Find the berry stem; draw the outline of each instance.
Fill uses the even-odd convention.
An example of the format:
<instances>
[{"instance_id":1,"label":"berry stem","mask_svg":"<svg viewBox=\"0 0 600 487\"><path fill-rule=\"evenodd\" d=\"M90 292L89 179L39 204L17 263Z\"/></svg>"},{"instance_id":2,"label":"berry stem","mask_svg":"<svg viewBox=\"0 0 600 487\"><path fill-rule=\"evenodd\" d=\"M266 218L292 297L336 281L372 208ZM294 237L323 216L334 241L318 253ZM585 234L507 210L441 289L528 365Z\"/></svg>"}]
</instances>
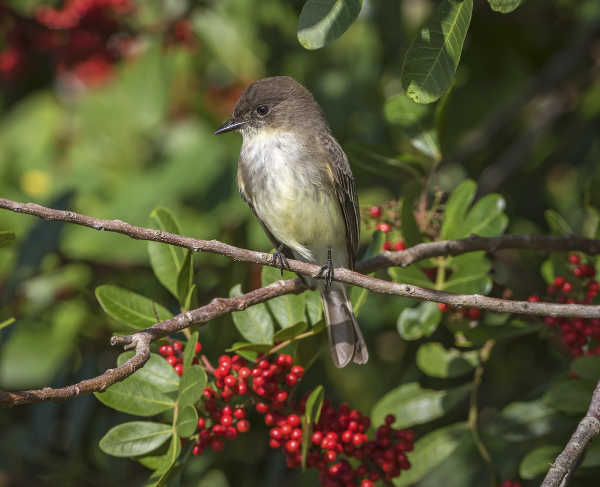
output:
<instances>
[{"instance_id":1,"label":"berry stem","mask_svg":"<svg viewBox=\"0 0 600 487\"><path fill-rule=\"evenodd\" d=\"M203 354L202 356L201 354L201 360L204 366L207 371L208 372L213 375L215 374L215 369L212 365L207 357Z\"/></svg>"},{"instance_id":2,"label":"berry stem","mask_svg":"<svg viewBox=\"0 0 600 487\"><path fill-rule=\"evenodd\" d=\"M478 391L481 384L484 372L484 366L488 359L495 344L495 340L487 340L479 352L479 363L475 370L472 390L470 396L470 404L468 418L468 425L474 441L481 456L487 465L490 472L490 487L497 487L498 485L496 470L490 455L479 433L478 426L478 408L477 404L478 396Z\"/></svg>"}]
</instances>

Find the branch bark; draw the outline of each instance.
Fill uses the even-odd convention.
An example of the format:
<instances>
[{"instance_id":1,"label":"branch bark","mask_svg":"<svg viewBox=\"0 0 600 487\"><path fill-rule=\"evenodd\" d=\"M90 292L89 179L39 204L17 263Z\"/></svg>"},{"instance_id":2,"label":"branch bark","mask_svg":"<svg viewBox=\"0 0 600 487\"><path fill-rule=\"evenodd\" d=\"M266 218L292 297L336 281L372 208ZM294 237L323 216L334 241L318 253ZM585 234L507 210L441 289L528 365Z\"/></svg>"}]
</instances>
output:
<instances>
[{"instance_id":1,"label":"branch bark","mask_svg":"<svg viewBox=\"0 0 600 487\"><path fill-rule=\"evenodd\" d=\"M401 252L384 252L357 265L357 272L338 267L334 271L334 280L365 288L373 292L410 297L415 299L441 302L457 307L474 307L493 311L545 316L595 318L600 316L600 306L516 301L511 301L479 295L461 295L405 284L392 282L361 274L396 265L405 266L423 259L439 256L458 255L466 252L477 251L495 252L504 249L523 249L564 251L580 250L592 255L600 253L600 241L573 236L565 237L553 237L530 235L508 235L503 237L487 238L472 236L463 240L423 243ZM299 278L285 281L278 281L235 298L216 298L203 307L183 313L128 336L113 337L111 345L123 345L125 349L136 348L136 355L120 367L108 370L98 377L86 380L74 385L56 389L49 388L16 392L0 392L0 405L6 406L51 400L66 399L80 394L103 390L110 385L127 377L143 366L149 356L152 341L194 325L203 324L215 318L291 292L301 293L307 288ZM14 212L27 214L53 221L65 221L99 230L120 233L136 239L155 241L187 248L196 251L205 251L226 256L234 260L250 262L270 266L274 265L271 254L243 249L214 240L200 240L160 231L131 225L120 220L99 219L69 211L56 210L31 203L21 203L0 198L0 207ZM311 276L318 272L320 266L289 259L289 270Z\"/></svg>"},{"instance_id":2,"label":"branch bark","mask_svg":"<svg viewBox=\"0 0 600 487\"><path fill-rule=\"evenodd\" d=\"M592 439L600 433L600 382L598 382L593 394L588 410L586 414L579 423L575 431L562 451L551 466L541 486L542 487L566 487L568 480L577 466L588 445Z\"/></svg>"}]
</instances>

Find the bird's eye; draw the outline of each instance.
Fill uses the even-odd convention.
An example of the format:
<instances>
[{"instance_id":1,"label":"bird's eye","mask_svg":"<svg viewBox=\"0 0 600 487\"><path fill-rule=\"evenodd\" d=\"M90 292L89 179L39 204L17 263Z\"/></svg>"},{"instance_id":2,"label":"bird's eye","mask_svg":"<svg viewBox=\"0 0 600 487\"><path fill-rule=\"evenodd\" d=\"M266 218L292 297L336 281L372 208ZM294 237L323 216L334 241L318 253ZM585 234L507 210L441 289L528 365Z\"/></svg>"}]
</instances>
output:
<instances>
[{"instance_id":1,"label":"bird's eye","mask_svg":"<svg viewBox=\"0 0 600 487\"><path fill-rule=\"evenodd\" d=\"M256 108L256 111L259 116L265 116L269 111L269 110L268 106L264 105L261 105Z\"/></svg>"}]
</instances>

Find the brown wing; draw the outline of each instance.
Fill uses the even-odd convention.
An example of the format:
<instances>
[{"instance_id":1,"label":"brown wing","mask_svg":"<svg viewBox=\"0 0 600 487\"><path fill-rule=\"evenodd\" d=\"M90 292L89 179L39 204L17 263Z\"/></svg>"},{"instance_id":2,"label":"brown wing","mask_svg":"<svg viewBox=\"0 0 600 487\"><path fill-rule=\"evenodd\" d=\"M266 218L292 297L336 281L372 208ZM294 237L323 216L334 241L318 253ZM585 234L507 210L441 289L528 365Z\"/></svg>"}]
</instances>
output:
<instances>
[{"instance_id":1,"label":"brown wing","mask_svg":"<svg viewBox=\"0 0 600 487\"><path fill-rule=\"evenodd\" d=\"M358 252L360 236L360 216L358 199L354 180L347 156L332 135L328 134L326 142L329 157L328 160L333 174L334 186L336 193L345 222L346 232L346 237L351 268L354 268L354 264Z\"/></svg>"}]
</instances>

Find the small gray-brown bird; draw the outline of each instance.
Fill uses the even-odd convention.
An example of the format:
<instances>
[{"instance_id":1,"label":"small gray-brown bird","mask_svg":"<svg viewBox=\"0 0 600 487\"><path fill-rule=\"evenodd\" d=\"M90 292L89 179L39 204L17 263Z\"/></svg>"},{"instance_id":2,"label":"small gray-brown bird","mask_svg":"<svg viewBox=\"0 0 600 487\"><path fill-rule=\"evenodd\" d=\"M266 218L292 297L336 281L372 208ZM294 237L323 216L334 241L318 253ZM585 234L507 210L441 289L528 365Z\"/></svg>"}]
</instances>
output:
<instances>
[{"instance_id":1,"label":"small gray-brown bird","mask_svg":"<svg viewBox=\"0 0 600 487\"><path fill-rule=\"evenodd\" d=\"M260 222L276 249L273 258L281 267L285 266L286 257L323 265L318 277L324 274L325 279L311 280L322 296L332 358L337 367L343 367L352 361L362 365L368 361L368 352L351 305L345 284L331 281L334 266L353 268L359 244L360 219L358 202L353 175L346 155L332 134L321 109L309 91L290 77L278 76L256 81L247 88L235 105L232 115L214 134L237 130L243 138L238 164L238 185L241 195Z\"/></svg>"}]
</instances>

